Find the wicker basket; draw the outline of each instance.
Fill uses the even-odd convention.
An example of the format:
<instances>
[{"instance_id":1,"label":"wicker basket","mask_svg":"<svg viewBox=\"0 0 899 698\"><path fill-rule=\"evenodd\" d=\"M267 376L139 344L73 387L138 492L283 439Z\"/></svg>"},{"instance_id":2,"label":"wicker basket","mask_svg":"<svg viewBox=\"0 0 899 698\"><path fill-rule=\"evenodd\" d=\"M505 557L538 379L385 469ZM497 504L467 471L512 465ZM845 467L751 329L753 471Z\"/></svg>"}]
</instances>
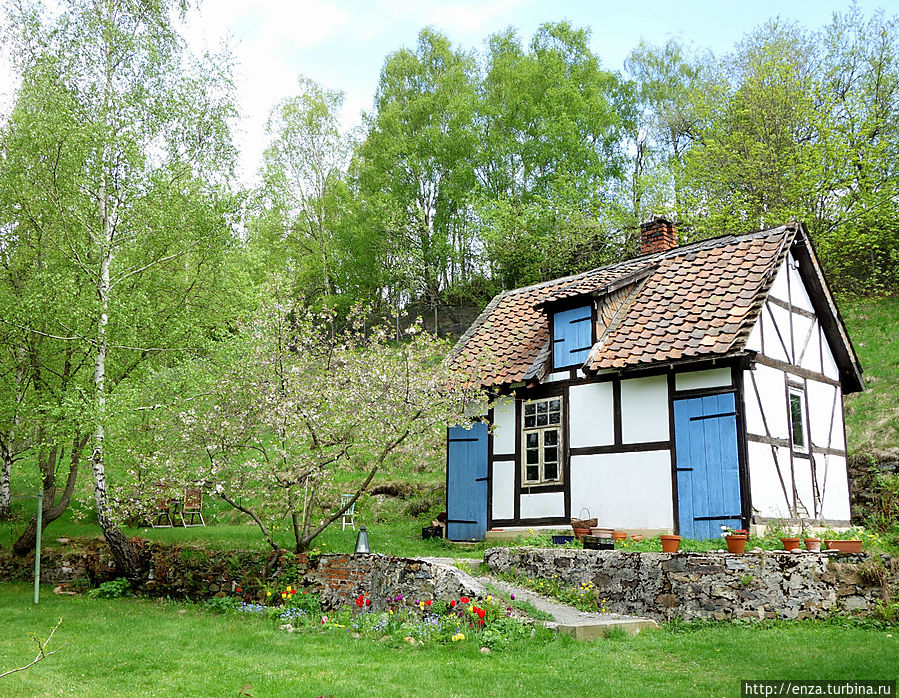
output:
<instances>
[{"instance_id":1,"label":"wicker basket","mask_svg":"<svg viewBox=\"0 0 899 698\"><path fill-rule=\"evenodd\" d=\"M589 509L583 508L579 514L579 517L583 517L586 512L586 518L571 518L571 524L572 528L578 540L581 540L582 536L590 534L590 529L597 526L597 518L589 518L590 514Z\"/></svg>"}]
</instances>

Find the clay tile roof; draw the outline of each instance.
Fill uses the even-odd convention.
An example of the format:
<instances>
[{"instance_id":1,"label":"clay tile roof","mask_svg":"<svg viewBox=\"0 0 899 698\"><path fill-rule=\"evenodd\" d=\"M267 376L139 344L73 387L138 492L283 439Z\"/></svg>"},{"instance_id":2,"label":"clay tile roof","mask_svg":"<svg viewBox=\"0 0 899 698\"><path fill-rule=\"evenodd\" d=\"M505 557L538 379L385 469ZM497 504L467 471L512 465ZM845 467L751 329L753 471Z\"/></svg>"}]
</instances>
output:
<instances>
[{"instance_id":1,"label":"clay tile roof","mask_svg":"<svg viewBox=\"0 0 899 698\"><path fill-rule=\"evenodd\" d=\"M584 365L586 371L629 368L664 361L721 356L742 351L778 269L800 227L796 223L746 235L730 235L687 245L571 276L501 293L493 299L453 349L452 362L456 367L477 372L481 383L488 386L538 380L545 375L550 355L549 320L544 304L588 294L599 295L617 281L626 282L633 276L632 288L612 324L599 336Z\"/></svg>"}]
</instances>

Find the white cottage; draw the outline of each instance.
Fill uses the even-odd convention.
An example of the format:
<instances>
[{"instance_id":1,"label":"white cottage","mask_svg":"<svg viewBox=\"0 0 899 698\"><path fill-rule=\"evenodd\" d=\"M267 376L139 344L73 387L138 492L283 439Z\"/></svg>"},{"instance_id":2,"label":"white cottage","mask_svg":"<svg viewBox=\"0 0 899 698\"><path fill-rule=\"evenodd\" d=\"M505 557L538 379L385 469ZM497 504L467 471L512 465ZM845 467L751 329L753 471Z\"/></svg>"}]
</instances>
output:
<instances>
[{"instance_id":1,"label":"white cottage","mask_svg":"<svg viewBox=\"0 0 899 698\"><path fill-rule=\"evenodd\" d=\"M455 540L483 539L488 530L565 526L585 508L604 525L647 534L673 532L692 538L719 537L722 524L740 528L776 520L795 525L810 521L832 526L848 526L850 515L842 395L863 390L862 371L803 225L797 223L744 235L729 235L676 248L674 225L660 216L643 225L643 256L566 278L501 293L494 298L453 350L454 364L476 371L496 399L484 422L448 429L447 461L448 537Z\"/></svg>"}]
</instances>

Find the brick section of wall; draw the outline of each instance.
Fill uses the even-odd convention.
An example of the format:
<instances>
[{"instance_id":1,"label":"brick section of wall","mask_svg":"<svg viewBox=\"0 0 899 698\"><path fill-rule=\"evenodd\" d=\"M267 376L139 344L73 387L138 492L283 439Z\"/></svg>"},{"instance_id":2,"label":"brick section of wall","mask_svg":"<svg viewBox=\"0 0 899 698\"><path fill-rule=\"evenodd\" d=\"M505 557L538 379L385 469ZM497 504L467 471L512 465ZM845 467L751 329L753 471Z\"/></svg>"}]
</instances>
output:
<instances>
[{"instance_id":1,"label":"brick section of wall","mask_svg":"<svg viewBox=\"0 0 899 698\"><path fill-rule=\"evenodd\" d=\"M677 246L676 237L676 230L674 224L662 216L657 216L652 219L641 224L641 255L645 255L669 250Z\"/></svg>"},{"instance_id":2,"label":"brick section of wall","mask_svg":"<svg viewBox=\"0 0 899 698\"><path fill-rule=\"evenodd\" d=\"M686 619L776 618L795 619L822 617L834 612L845 611L863 614L871 612L878 601L888 597L890 589L868 581L872 577L864 571L876 563L869 554L847 555L766 552L737 555L722 553L633 553L621 551L559 550L495 548L485 551L485 562L495 572L517 572L531 579L556 579L576 587L583 583L594 582L596 599L604 599L608 611L666 620L678 617ZM899 588L899 559L882 556L880 561L890 576L893 593Z\"/></svg>"}]
</instances>

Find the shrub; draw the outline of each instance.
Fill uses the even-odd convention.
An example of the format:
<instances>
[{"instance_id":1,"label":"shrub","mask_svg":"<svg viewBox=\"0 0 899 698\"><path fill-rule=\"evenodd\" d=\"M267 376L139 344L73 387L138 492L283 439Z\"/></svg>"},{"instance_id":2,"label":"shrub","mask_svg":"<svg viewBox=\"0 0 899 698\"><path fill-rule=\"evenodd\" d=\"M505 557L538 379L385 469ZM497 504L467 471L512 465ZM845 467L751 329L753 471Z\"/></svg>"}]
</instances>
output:
<instances>
[{"instance_id":1,"label":"shrub","mask_svg":"<svg viewBox=\"0 0 899 698\"><path fill-rule=\"evenodd\" d=\"M130 595L131 591L131 584L126 578L119 578L101 584L97 587L88 591L89 597L104 599L112 599Z\"/></svg>"}]
</instances>

